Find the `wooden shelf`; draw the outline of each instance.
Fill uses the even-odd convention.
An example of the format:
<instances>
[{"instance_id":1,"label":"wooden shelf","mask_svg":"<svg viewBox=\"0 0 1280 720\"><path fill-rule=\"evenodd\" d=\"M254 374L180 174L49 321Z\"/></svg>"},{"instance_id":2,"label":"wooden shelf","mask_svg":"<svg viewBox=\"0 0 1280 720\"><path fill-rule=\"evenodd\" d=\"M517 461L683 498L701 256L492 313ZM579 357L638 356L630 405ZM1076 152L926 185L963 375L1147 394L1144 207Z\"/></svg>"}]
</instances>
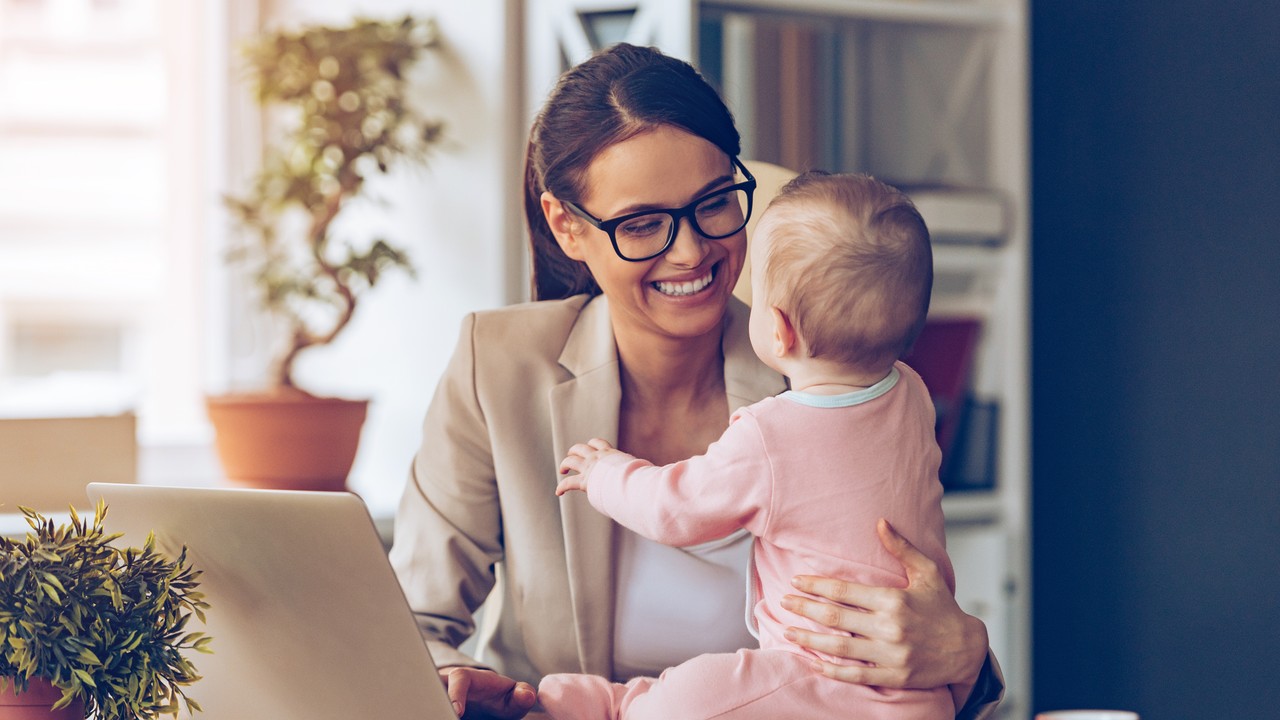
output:
<instances>
[{"instance_id":1,"label":"wooden shelf","mask_svg":"<svg viewBox=\"0 0 1280 720\"><path fill-rule=\"evenodd\" d=\"M945 493L943 499L943 508L948 525L963 524L995 523L1002 520L1004 512L1000 498L994 490L968 490Z\"/></svg>"}]
</instances>

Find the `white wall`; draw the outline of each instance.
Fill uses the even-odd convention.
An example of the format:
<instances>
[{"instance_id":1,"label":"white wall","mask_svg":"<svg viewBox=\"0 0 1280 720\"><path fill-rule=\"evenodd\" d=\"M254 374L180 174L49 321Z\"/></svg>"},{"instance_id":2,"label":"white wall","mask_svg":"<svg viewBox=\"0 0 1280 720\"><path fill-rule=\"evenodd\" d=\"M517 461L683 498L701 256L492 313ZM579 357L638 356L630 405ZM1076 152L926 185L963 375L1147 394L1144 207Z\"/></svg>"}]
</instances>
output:
<instances>
[{"instance_id":1,"label":"white wall","mask_svg":"<svg viewBox=\"0 0 1280 720\"><path fill-rule=\"evenodd\" d=\"M307 351L299 360L298 383L314 393L374 399L350 485L378 512L393 509L405 480L427 405L455 343L461 318L468 312L524 299L521 225L519 221L519 178L523 155L523 124L518 85L520 47L510 39L518 36L517 0L277 0L263 3L263 21L269 27L319 22L343 22L353 17L435 16L443 42L417 70L423 109L444 121L449 144L432 158L425 169L402 168L386 178L367 182L368 191L386 200L391 207L346 218L345 230L379 232L410 253L418 272L416 282L401 275L389 276L361 302L352 324L334 346Z\"/></svg>"}]
</instances>

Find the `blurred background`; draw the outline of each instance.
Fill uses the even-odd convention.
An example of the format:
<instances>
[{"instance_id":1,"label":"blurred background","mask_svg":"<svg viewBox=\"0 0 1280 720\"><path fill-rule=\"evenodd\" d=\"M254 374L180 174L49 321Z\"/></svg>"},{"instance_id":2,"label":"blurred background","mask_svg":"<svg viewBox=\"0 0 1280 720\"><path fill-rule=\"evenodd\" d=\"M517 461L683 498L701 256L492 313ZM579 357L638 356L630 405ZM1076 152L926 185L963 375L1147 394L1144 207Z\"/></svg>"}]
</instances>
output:
<instances>
[{"instance_id":1,"label":"blurred background","mask_svg":"<svg viewBox=\"0 0 1280 720\"><path fill-rule=\"evenodd\" d=\"M963 354L964 387L950 397L959 430L948 500L949 535L964 605L987 622L1012 691L1003 716L1029 719L1035 710L1117 706L1147 718L1273 717L1280 697L1271 676L1280 666L1280 64L1280 5L1265 3L984 0L793 0L578 2L567 0L0 0L0 419L136 416L136 480L159 483L222 483L203 397L265 383L277 327L258 311L250 278L224 260L235 231L221 198L244 191L284 123L256 102L238 49L263 31L347 23L357 16L435 18L440 42L411 73L412 101L443 124L443 142L422 164L368 179L377 202L351 208L340 229L353 240L384 236L406 249L417 275L387 274L334 345L302 354L297 381L311 393L374 399L349 484L380 518L392 513L416 446L423 413L466 313L528 299L520 199L525 136L531 117L564 65L620 38L653 45L694 62L725 95L744 133L744 156L790 167L869 171L914 189L938 242L935 321L972 320L981 331L974 345L941 344L948 358ZM19 482L0 455L0 487Z\"/></svg>"}]
</instances>

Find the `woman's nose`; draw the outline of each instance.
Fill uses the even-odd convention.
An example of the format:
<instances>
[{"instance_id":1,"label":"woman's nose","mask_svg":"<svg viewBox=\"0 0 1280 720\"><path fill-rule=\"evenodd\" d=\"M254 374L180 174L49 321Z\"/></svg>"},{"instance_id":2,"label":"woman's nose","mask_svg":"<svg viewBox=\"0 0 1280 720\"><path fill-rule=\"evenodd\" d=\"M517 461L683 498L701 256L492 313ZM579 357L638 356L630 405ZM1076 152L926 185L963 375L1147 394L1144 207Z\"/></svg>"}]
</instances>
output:
<instances>
[{"instance_id":1,"label":"woman's nose","mask_svg":"<svg viewBox=\"0 0 1280 720\"><path fill-rule=\"evenodd\" d=\"M667 262L682 267L695 267L701 263L708 251L707 244L709 240L698 233L687 219L682 218L679 223L675 240L666 255Z\"/></svg>"}]
</instances>

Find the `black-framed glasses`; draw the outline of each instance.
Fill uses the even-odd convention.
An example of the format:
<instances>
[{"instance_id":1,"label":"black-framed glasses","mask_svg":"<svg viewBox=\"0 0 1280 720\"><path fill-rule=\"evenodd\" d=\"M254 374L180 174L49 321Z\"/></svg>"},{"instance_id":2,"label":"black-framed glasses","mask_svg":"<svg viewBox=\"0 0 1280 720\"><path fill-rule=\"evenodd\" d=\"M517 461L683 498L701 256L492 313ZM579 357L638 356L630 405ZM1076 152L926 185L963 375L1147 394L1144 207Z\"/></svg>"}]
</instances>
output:
<instances>
[{"instance_id":1,"label":"black-framed glasses","mask_svg":"<svg viewBox=\"0 0 1280 720\"><path fill-rule=\"evenodd\" d=\"M616 254L623 260L637 262L648 260L663 254L671 247L679 231L680 219L687 219L696 232L709 239L723 239L741 231L750 219L756 180L735 156L731 161L747 180L714 191L699 197L682 208L645 210L606 220L598 219L571 201L562 201L566 208L609 236Z\"/></svg>"}]
</instances>

